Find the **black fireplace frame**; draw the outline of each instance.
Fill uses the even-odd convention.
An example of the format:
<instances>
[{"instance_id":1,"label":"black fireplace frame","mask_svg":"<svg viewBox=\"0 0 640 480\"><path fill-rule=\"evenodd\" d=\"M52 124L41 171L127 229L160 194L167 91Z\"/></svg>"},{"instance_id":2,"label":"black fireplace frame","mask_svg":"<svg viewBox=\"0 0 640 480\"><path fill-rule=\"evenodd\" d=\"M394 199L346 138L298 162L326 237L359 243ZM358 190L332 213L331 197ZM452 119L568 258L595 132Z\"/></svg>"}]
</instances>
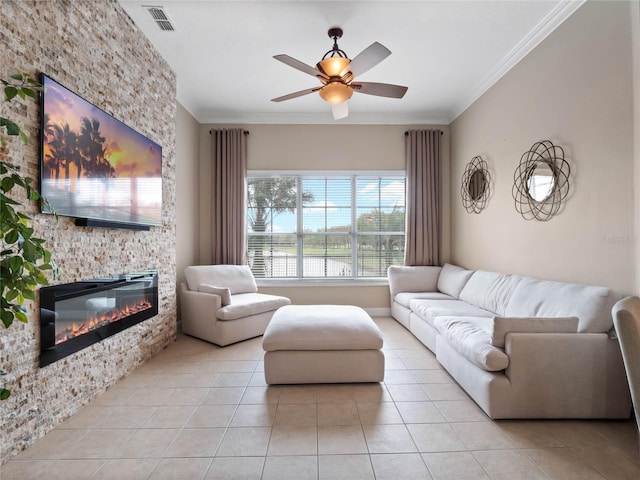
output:
<instances>
[{"instance_id":1,"label":"black fireplace frame","mask_svg":"<svg viewBox=\"0 0 640 480\"><path fill-rule=\"evenodd\" d=\"M39 292L40 302L40 367L46 366L103 340L157 315L158 311L158 270L146 270L145 271L119 275L111 277L95 279L51 286L41 288ZM55 344L55 302L91 294L133 286L137 283L143 283L145 287L138 289L152 297L151 307L57 344Z\"/></svg>"}]
</instances>

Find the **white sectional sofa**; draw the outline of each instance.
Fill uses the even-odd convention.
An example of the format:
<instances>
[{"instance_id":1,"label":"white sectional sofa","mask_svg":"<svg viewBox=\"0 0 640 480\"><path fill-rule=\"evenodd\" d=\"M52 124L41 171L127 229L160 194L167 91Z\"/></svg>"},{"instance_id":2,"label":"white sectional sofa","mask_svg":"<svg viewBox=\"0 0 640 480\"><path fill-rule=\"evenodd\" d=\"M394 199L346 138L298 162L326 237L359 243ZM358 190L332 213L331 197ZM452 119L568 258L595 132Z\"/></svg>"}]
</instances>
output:
<instances>
[{"instance_id":1,"label":"white sectional sofa","mask_svg":"<svg viewBox=\"0 0 640 480\"><path fill-rule=\"evenodd\" d=\"M446 263L444 267L392 266L388 270L392 316L409 330L434 353L441 364L492 419L523 418L629 418L631 411L630 395L618 342L609 335L612 325L611 309L616 299L609 288L562 283L486 271L471 271Z\"/></svg>"}]
</instances>

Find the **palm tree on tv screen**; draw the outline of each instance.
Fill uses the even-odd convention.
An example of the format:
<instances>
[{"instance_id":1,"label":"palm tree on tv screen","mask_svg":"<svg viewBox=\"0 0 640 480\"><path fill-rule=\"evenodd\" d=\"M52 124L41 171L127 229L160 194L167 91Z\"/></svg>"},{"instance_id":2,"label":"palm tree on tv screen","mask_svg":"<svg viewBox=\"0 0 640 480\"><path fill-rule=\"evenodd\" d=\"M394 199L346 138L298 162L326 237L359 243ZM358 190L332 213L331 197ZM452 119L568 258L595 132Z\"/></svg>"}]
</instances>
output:
<instances>
[{"instance_id":1,"label":"palm tree on tv screen","mask_svg":"<svg viewBox=\"0 0 640 480\"><path fill-rule=\"evenodd\" d=\"M53 124L53 137L50 143L52 154L52 162L56 171L56 179L59 179L58 169L63 165L65 174L65 186L68 191L69 189L70 166L73 162L77 167L81 161L78 146L78 135L70 127L68 123L62 126Z\"/></svg>"},{"instance_id":2,"label":"palm tree on tv screen","mask_svg":"<svg viewBox=\"0 0 640 480\"><path fill-rule=\"evenodd\" d=\"M84 157L84 164L86 175L90 177L95 175L104 168L101 164L105 161L104 157L105 151L104 144L107 139L100 134L100 122L95 118L90 119L83 116L79 139L79 143L80 149Z\"/></svg>"}]
</instances>

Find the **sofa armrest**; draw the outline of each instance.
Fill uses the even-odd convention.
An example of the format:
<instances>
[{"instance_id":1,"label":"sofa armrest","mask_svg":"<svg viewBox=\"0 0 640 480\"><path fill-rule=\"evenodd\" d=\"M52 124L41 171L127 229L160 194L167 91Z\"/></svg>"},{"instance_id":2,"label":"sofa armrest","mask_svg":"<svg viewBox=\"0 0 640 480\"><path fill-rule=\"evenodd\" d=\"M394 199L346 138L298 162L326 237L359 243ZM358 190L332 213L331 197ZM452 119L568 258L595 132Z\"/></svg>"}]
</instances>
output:
<instances>
[{"instance_id":1,"label":"sofa armrest","mask_svg":"<svg viewBox=\"0 0 640 480\"><path fill-rule=\"evenodd\" d=\"M631 406L630 397L618 343L610 339L606 333L510 333L506 335L505 351L509 358L509 365L504 372L511 384L512 397L511 402L514 408L536 410L542 419L552 411L554 417L591 418L628 418Z\"/></svg>"},{"instance_id":2,"label":"sofa armrest","mask_svg":"<svg viewBox=\"0 0 640 480\"><path fill-rule=\"evenodd\" d=\"M390 266L388 269L388 280L392 300L396 294L403 292L437 292L437 282L442 267L436 266Z\"/></svg>"},{"instance_id":3,"label":"sofa armrest","mask_svg":"<svg viewBox=\"0 0 640 480\"><path fill-rule=\"evenodd\" d=\"M579 320L577 317L554 317L550 318L534 317L507 317L495 316L493 319L491 335L491 345L498 347L504 347L507 334L512 333L576 333L578 328Z\"/></svg>"},{"instance_id":4,"label":"sofa armrest","mask_svg":"<svg viewBox=\"0 0 640 480\"><path fill-rule=\"evenodd\" d=\"M222 307L222 299L220 295L189 290L185 285L181 290L181 315L182 321L192 322L198 320L207 320L211 321L215 320L217 310Z\"/></svg>"}]
</instances>

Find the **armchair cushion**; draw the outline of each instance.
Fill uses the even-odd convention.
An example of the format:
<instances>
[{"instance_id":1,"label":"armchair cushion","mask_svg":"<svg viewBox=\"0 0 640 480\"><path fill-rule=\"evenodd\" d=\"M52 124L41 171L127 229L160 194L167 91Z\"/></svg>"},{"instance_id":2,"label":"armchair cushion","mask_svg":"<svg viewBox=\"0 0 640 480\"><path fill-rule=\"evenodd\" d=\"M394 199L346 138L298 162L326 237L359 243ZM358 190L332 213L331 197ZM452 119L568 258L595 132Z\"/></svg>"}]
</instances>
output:
<instances>
[{"instance_id":1,"label":"armchair cushion","mask_svg":"<svg viewBox=\"0 0 640 480\"><path fill-rule=\"evenodd\" d=\"M231 302L231 296L230 289L225 287L217 287L212 285L202 284L198 286L198 291L203 293L207 293L219 295L221 298L222 307L223 306L229 305Z\"/></svg>"},{"instance_id":2,"label":"armchair cushion","mask_svg":"<svg viewBox=\"0 0 640 480\"><path fill-rule=\"evenodd\" d=\"M275 310L282 306L288 305L292 302L288 298L269 294L251 293L244 293L231 296L231 303L217 310L216 317L220 320L233 320Z\"/></svg>"},{"instance_id":3,"label":"armchair cushion","mask_svg":"<svg viewBox=\"0 0 640 480\"><path fill-rule=\"evenodd\" d=\"M193 291L197 291L199 285L205 284L229 288L231 295L246 293L253 293L257 292L257 285L249 266L245 265L202 265L200 266L190 266L185 269L185 275L189 289Z\"/></svg>"},{"instance_id":4,"label":"armchair cushion","mask_svg":"<svg viewBox=\"0 0 640 480\"><path fill-rule=\"evenodd\" d=\"M496 316L493 320L493 326L491 334L491 345L498 347L505 347L505 338L507 333L576 333L579 321L578 317L561 317L547 318L537 317L533 318L521 317L504 317Z\"/></svg>"}]
</instances>

